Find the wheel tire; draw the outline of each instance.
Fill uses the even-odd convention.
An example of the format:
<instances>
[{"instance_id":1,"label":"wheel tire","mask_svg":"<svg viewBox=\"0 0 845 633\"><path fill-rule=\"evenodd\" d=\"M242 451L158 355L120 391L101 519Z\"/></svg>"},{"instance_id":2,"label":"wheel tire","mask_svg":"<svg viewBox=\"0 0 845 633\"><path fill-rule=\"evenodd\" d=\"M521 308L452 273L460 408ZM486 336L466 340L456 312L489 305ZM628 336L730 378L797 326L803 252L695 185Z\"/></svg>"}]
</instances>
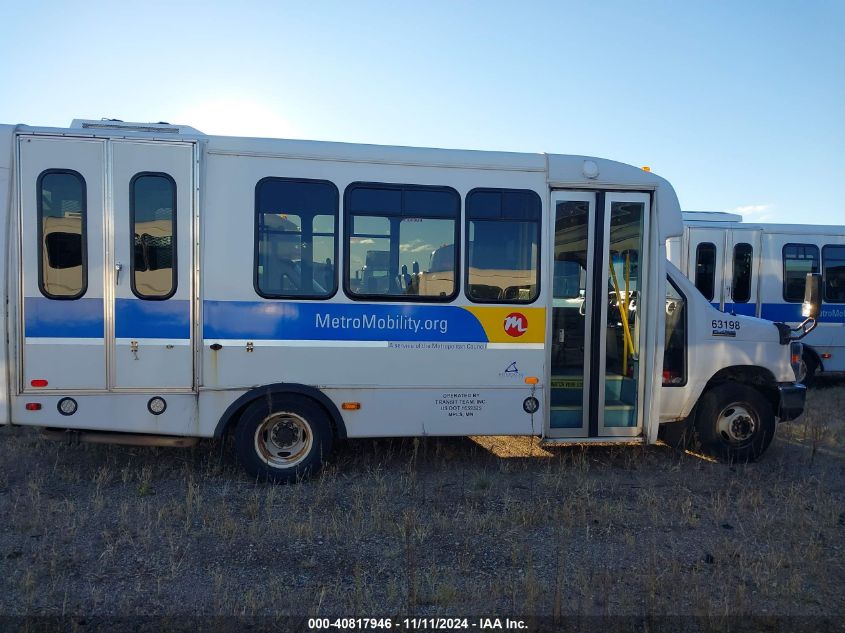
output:
<instances>
[{"instance_id":1,"label":"wheel tire","mask_svg":"<svg viewBox=\"0 0 845 633\"><path fill-rule=\"evenodd\" d=\"M802 356L801 363L799 370L798 381L806 386L810 386L814 383L819 364L814 354L805 351Z\"/></svg>"},{"instance_id":2,"label":"wheel tire","mask_svg":"<svg viewBox=\"0 0 845 633\"><path fill-rule=\"evenodd\" d=\"M333 433L329 417L322 407L307 397L295 395L285 395L258 399L248 405L241 416L235 429L235 449L238 461L249 474L261 481L277 483L294 483L318 471L326 457L330 454L333 444Z\"/></svg>"},{"instance_id":3,"label":"wheel tire","mask_svg":"<svg viewBox=\"0 0 845 633\"><path fill-rule=\"evenodd\" d=\"M760 392L749 386L737 383L727 383L715 387L704 393L699 400L695 421L695 429L702 446L706 451L720 459L733 463L754 461L760 457L768 447L774 435L776 423L774 414L769 403Z\"/></svg>"}]
</instances>

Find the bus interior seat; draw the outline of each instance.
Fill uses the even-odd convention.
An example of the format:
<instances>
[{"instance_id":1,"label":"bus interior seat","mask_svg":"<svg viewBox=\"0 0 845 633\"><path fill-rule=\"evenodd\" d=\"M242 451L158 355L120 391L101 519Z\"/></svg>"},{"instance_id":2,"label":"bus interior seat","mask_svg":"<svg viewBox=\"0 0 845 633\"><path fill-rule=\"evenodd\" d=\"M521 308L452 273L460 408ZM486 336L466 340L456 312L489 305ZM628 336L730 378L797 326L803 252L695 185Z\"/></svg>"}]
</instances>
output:
<instances>
[{"instance_id":1,"label":"bus interior seat","mask_svg":"<svg viewBox=\"0 0 845 633\"><path fill-rule=\"evenodd\" d=\"M520 286L509 286L502 291L501 295L501 299L508 301L523 301L531 296L531 292L530 287L526 285Z\"/></svg>"},{"instance_id":2,"label":"bus interior seat","mask_svg":"<svg viewBox=\"0 0 845 633\"><path fill-rule=\"evenodd\" d=\"M502 296L502 291L501 287L482 284L470 284L470 293L473 298L477 300L499 300Z\"/></svg>"}]
</instances>

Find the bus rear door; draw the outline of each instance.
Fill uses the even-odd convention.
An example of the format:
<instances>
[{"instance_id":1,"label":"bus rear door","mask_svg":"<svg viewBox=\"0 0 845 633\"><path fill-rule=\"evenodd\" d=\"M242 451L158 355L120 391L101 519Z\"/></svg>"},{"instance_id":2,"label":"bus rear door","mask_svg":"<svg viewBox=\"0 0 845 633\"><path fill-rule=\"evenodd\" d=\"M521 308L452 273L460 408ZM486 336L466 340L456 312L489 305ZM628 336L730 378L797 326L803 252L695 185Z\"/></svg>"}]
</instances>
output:
<instances>
[{"instance_id":1,"label":"bus rear door","mask_svg":"<svg viewBox=\"0 0 845 633\"><path fill-rule=\"evenodd\" d=\"M27 135L19 137L20 251L22 305L19 312L21 391L102 390L107 388L106 347L106 295L104 283L104 246L105 194L104 183L106 142L94 139L60 138Z\"/></svg>"},{"instance_id":2,"label":"bus rear door","mask_svg":"<svg viewBox=\"0 0 845 633\"><path fill-rule=\"evenodd\" d=\"M193 277L193 145L185 143L114 141L112 145L112 185L114 205L114 282L114 332L112 362L113 384L115 389L151 389L193 390L194 386L194 365L192 315Z\"/></svg>"},{"instance_id":3,"label":"bus rear door","mask_svg":"<svg viewBox=\"0 0 845 633\"><path fill-rule=\"evenodd\" d=\"M193 390L194 384L192 336L193 256L193 144L48 137L28 135L20 137L20 234L22 305L20 320L22 339L22 390L82 390L93 393L117 389Z\"/></svg>"}]
</instances>

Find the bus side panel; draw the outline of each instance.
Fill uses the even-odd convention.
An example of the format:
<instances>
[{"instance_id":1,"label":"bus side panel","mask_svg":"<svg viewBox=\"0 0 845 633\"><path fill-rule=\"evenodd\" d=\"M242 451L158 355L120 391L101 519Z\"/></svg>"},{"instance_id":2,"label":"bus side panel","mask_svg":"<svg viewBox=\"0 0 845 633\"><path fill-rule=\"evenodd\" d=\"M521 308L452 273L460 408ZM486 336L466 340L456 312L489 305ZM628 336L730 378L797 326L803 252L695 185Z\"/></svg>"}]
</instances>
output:
<instances>
[{"instance_id":1,"label":"bus side panel","mask_svg":"<svg viewBox=\"0 0 845 633\"><path fill-rule=\"evenodd\" d=\"M352 182L390 182L453 187L462 198L475 187L502 187L532 189L544 200L548 199L544 172L511 172L504 176L496 170L448 169L433 167L221 155L210 145L207 156L202 223L202 323L200 419L204 435L216 423L230 401L255 386L286 382L315 386L339 403L345 397L362 403L361 412L346 413L349 436L438 434L531 433L531 418L521 407L529 392L524 378L545 376L545 308L548 289L541 285L539 298L529 305L473 304L466 299L461 282L460 294L451 302L352 301L341 288L333 297L322 301L265 299L257 294L253 284L255 237L255 193L257 183L267 177L327 179L338 188L341 206L337 242L338 258L343 259L344 218L342 210L345 188ZM458 409L466 415L440 418L441 406L483 407L483 411ZM527 329L516 338L505 329L512 313ZM486 400L482 403L437 404L436 400ZM534 433L542 433L542 419L535 413ZM541 253L541 276L549 269L545 252ZM465 234L460 230L458 242L463 261ZM226 390L226 395L216 396L208 391ZM431 249L427 249L421 262L425 266ZM453 398L443 396L452 392L465 395ZM484 386L490 395L476 395Z\"/></svg>"},{"instance_id":2,"label":"bus side panel","mask_svg":"<svg viewBox=\"0 0 845 633\"><path fill-rule=\"evenodd\" d=\"M793 235L786 233L764 233L762 238L765 260L760 267L769 273L761 276L761 290L762 318L777 321L782 321L795 326L803 320L801 316L801 303L785 301L783 290L783 249L786 244L809 244L818 246L820 261L819 273L823 271L823 247L827 244L845 244L845 236L825 234L807 234ZM845 371L845 304L832 304L823 301L818 326L802 340L804 345L811 348L820 358L825 371Z\"/></svg>"},{"instance_id":3,"label":"bus side panel","mask_svg":"<svg viewBox=\"0 0 845 633\"><path fill-rule=\"evenodd\" d=\"M515 383L509 388L464 388L448 386L433 388L404 387L400 388L326 388L321 391L335 404L342 417L349 438L377 437L454 436L483 435L539 435L543 428L543 398L541 390L533 390L528 386ZM199 419L196 430L186 434L210 437L214 435L218 422L230 404L248 392L244 390L200 391L199 396ZM540 403L539 409L533 416L523 410L523 401L533 395ZM359 410L342 410L342 403L359 403Z\"/></svg>"},{"instance_id":4,"label":"bus side panel","mask_svg":"<svg viewBox=\"0 0 845 633\"><path fill-rule=\"evenodd\" d=\"M0 314L0 332L6 333L8 314L7 292L9 287L7 273L13 251L10 247L11 243L10 233L12 225L12 201L14 188L12 184L12 166L14 162L14 126L0 126L0 241L2 241L4 257L0 259L0 279L4 280L0 288L0 303L4 307ZM0 337L0 406L0 426L11 422L9 389L11 382L11 361L7 342L11 338L4 335Z\"/></svg>"},{"instance_id":5,"label":"bus side panel","mask_svg":"<svg viewBox=\"0 0 845 633\"><path fill-rule=\"evenodd\" d=\"M214 427L204 430L199 427L196 394L163 393L159 394L166 402L166 409L157 416L149 411L148 404L151 397L149 393L126 392L110 394L87 394L75 393L71 396L78 404L78 411L75 415L63 416L57 413L58 403L66 394L45 392L38 395L36 400L43 407L36 411L26 411L26 402L34 400L33 396L15 398L12 405L13 419L22 425L74 429L179 436L201 436L213 434Z\"/></svg>"},{"instance_id":6,"label":"bus side panel","mask_svg":"<svg viewBox=\"0 0 845 633\"><path fill-rule=\"evenodd\" d=\"M539 435L543 427L542 413L537 412L533 417L522 410L522 402L531 395L530 387L523 385L506 389L444 387L437 389L415 389L411 388L393 389L328 389L324 392L340 409L343 402L360 402L361 408L356 411L342 411L348 437L387 437L406 436Z\"/></svg>"}]
</instances>

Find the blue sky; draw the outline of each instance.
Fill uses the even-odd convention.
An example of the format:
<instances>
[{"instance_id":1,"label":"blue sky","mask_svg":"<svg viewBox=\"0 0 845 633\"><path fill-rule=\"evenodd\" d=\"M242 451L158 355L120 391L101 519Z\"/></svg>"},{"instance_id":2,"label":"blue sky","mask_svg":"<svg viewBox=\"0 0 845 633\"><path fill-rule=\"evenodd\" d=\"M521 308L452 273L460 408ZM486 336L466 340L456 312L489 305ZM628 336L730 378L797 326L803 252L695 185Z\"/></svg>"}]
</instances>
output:
<instances>
[{"instance_id":1,"label":"blue sky","mask_svg":"<svg viewBox=\"0 0 845 633\"><path fill-rule=\"evenodd\" d=\"M595 155L649 167L673 182L685 210L743 211L747 220L845 224L845 209L839 189L845 173L845 1L734 1L384 2L164 2L127 3L115 2L21 2L4 6L4 36L0 41L0 69L3 77L0 122L66 126L74 117L186 123L208 133L291 137L358 142Z\"/></svg>"}]
</instances>

